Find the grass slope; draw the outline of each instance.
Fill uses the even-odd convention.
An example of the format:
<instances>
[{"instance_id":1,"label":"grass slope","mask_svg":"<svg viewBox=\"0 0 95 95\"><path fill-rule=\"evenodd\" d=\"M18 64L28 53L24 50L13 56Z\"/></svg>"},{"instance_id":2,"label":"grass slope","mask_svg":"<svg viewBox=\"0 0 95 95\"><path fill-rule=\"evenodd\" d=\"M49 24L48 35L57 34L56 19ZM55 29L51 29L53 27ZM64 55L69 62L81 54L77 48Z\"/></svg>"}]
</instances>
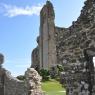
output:
<instances>
[{"instance_id":1,"label":"grass slope","mask_svg":"<svg viewBox=\"0 0 95 95\"><path fill-rule=\"evenodd\" d=\"M66 95L65 89L63 88L62 87L60 83L59 85L59 82L55 80L49 80L51 81L42 82L42 88L44 92L45 90L46 94L47 95Z\"/></svg>"}]
</instances>

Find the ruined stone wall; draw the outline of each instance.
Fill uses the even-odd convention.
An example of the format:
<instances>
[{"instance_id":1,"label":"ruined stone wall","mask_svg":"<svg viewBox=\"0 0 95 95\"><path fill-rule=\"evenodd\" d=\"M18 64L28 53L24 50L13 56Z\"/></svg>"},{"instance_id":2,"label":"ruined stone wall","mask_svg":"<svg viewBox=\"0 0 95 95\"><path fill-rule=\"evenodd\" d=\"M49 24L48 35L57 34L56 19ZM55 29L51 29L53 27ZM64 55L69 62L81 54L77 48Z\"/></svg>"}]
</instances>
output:
<instances>
[{"instance_id":1,"label":"ruined stone wall","mask_svg":"<svg viewBox=\"0 0 95 95\"><path fill-rule=\"evenodd\" d=\"M26 90L24 82L17 79L11 76L10 72L9 71L5 71L4 84L4 95L26 95Z\"/></svg>"},{"instance_id":2,"label":"ruined stone wall","mask_svg":"<svg viewBox=\"0 0 95 95\"><path fill-rule=\"evenodd\" d=\"M34 69L39 70L40 66L39 61L40 63L39 59L40 61L39 56L39 47L37 46L32 52L31 59L31 63L32 61L31 66L31 67L36 68Z\"/></svg>"},{"instance_id":3,"label":"ruined stone wall","mask_svg":"<svg viewBox=\"0 0 95 95\"><path fill-rule=\"evenodd\" d=\"M79 58L79 56L83 56L85 54L82 54L83 50L86 48L88 48L92 46L93 44L94 46L94 37L95 33L94 35L95 27L95 10L94 6L95 7L94 3L91 2L95 2L91 0L87 0L89 1L85 2L85 6L84 6L80 16L76 22L73 22L73 25L70 27L66 29L65 28L61 29L56 27L56 34L55 34L57 46L58 52L57 50L58 54L58 55L60 59L60 60L57 61L64 61L62 60L61 59L61 58L66 59L63 57L67 55L65 54L69 54L70 57L70 55L74 58L69 57L72 59L75 58L76 60L76 57ZM68 61L70 62L69 59ZM78 54L80 55L77 55Z\"/></svg>"},{"instance_id":4,"label":"ruined stone wall","mask_svg":"<svg viewBox=\"0 0 95 95\"><path fill-rule=\"evenodd\" d=\"M46 94L42 91L41 86L41 79L42 79L40 75L38 73L34 68L28 68L26 72L25 73L25 80L23 81L17 80L19 79L12 77L10 72L4 69L3 70L5 74L4 75L4 81L3 79L4 83L2 86L4 87L2 91L4 91L4 92L0 92L0 95L44 95ZM0 90L1 91L1 87Z\"/></svg>"},{"instance_id":5,"label":"ruined stone wall","mask_svg":"<svg viewBox=\"0 0 95 95\"><path fill-rule=\"evenodd\" d=\"M56 31L55 38L56 36L56 45L58 58L58 62L62 64L65 63L73 63L77 61L77 60L81 62L81 59L85 58L84 57L84 51L85 49L93 47L94 49L95 45L95 7L94 9L95 5L94 3L95 3L93 0L87 0L89 1L85 2L85 6L83 8L82 12L80 16L76 22L73 22L73 25L70 27L66 29L67 28L61 28L55 27Z\"/></svg>"},{"instance_id":6,"label":"ruined stone wall","mask_svg":"<svg viewBox=\"0 0 95 95\"><path fill-rule=\"evenodd\" d=\"M24 77L25 75L25 79L23 81L19 80L18 79L13 77L10 72L3 68L2 65L4 61L4 57L3 54L0 53L0 95L45 95L43 92L41 88L41 77L38 73L34 68L28 68L27 71L26 70Z\"/></svg>"},{"instance_id":7,"label":"ruined stone wall","mask_svg":"<svg viewBox=\"0 0 95 95\"><path fill-rule=\"evenodd\" d=\"M95 94L95 90L94 85L95 87L94 77L94 73L95 71L93 69L93 56L95 56L94 51L95 53L95 1L93 0L87 0L85 3L85 5L82 10L81 13L80 17L76 20L78 21L72 23L72 24L73 25L66 29L65 28L61 28L55 27L56 31L55 38L56 36L56 38L57 60L58 62L63 65L65 73L64 71L64 73L63 80L66 85L65 84L67 91L67 95L93 95ZM90 50L90 52L87 52L87 50Z\"/></svg>"},{"instance_id":8,"label":"ruined stone wall","mask_svg":"<svg viewBox=\"0 0 95 95\"><path fill-rule=\"evenodd\" d=\"M26 95L25 86L24 82L21 81L11 76L11 73L2 67L2 65L4 61L4 55L0 53L0 95Z\"/></svg>"},{"instance_id":9,"label":"ruined stone wall","mask_svg":"<svg viewBox=\"0 0 95 95\"><path fill-rule=\"evenodd\" d=\"M54 32L55 39L54 37L53 40L53 44L55 41L56 45L56 53L53 53L56 55L57 59L56 63L58 64L62 64L64 68L64 71L62 76L63 80L60 82L65 84L63 85L65 86L67 91L67 95L94 95L95 93L95 80L94 82L95 77L95 73L93 63L93 58L95 55L95 0L88 0L83 4L85 4L82 10L81 9L81 13L77 20L78 21L72 22L72 25L68 28L62 28L55 26L53 27L55 28L54 31L52 30L48 30ZM45 16L44 17L43 15L42 20L46 20ZM50 23L51 27L53 24L54 23ZM47 56L50 54L46 55L42 54L44 55L42 56ZM53 48L52 44L50 44L52 48ZM42 51L40 52L43 52L43 47L42 49L41 47ZM49 36L53 37L51 34ZM52 14L48 15L50 16L51 15L52 17ZM41 33L40 36L42 36ZM41 43L40 45L42 45ZM42 30L42 27L41 28ZM49 38L50 40L50 37ZM43 64L44 66L44 63Z\"/></svg>"},{"instance_id":10,"label":"ruined stone wall","mask_svg":"<svg viewBox=\"0 0 95 95\"><path fill-rule=\"evenodd\" d=\"M28 68L26 72L25 73L25 80L22 81L17 79L18 78L14 78L9 71L5 70L4 68L0 68L0 95L44 95L46 94L42 91L41 86L41 79L42 79L40 75L38 73L34 68Z\"/></svg>"},{"instance_id":11,"label":"ruined stone wall","mask_svg":"<svg viewBox=\"0 0 95 95\"><path fill-rule=\"evenodd\" d=\"M27 89L27 95L44 95L46 94L42 91L41 86L41 80L42 78L34 68L28 68L26 72L25 73L25 82Z\"/></svg>"},{"instance_id":12,"label":"ruined stone wall","mask_svg":"<svg viewBox=\"0 0 95 95\"><path fill-rule=\"evenodd\" d=\"M88 1L84 3L87 5L84 6L82 12L81 10L81 14L77 21L72 23L73 25L66 29L65 28L61 29L56 27L56 33L55 35L57 44L58 54L60 59L59 61L61 60L62 62L61 58L65 59L64 58L65 54L68 54L72 56L73 55L76 60L76 57L79 58L79 56L83 56L85 54L82 54L84 49L87 48L92 47L90 46L94 45L94 37L95 33L94 35L95 27L95 15L94 4L91 5L91 2L92 0L89 1L89 0ZM74 58L69 57L72 59ZM79 55L76 54L81 54ZM68 61L70 62L69 59ZM64 52L64 54L62 53Z\"/></svg>"}]
</instances>

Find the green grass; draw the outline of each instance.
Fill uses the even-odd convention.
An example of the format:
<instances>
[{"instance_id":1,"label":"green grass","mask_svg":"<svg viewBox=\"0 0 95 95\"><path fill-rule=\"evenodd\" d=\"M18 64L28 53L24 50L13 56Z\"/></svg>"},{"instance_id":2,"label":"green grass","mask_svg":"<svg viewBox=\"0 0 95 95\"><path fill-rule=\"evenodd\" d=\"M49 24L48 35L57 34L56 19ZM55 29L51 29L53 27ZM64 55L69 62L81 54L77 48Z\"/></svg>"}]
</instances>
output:
<instances>
[{"instance_id":1,"label":"green grass","mask_svg":"<svg viewBox=\"0 0 95 95\"><path fill-rule=\"evenodd\" d=\"M62 87L60 83L59 85L59 82L55 80L49 80L51 81L42 82L42 88L44 92L45 90L46 94L47 95L66 95L65 89L63 88Z\"/></svg>"}]
</instances>

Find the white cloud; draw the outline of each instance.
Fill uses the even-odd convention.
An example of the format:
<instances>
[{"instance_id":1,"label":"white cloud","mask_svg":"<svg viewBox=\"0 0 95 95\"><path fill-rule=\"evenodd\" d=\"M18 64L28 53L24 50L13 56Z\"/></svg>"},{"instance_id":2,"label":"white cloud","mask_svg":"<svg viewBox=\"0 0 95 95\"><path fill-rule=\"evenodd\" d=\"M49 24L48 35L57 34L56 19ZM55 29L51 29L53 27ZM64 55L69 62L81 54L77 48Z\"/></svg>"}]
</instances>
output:
<instances>
[{"instance_id":1,"label":"white cloud","mask_svg":"<svg viewBox=\"0 0 95 95\"><path fill-rule=\"evenodd\" d=\"M1 4L0 10L3 10L4 16L13 17L23 15L30 16L35 15L39 15L40 11L42 7L42 6L43 5L39 4L36 6L31 6L21 7L10 5L5 4Z\"/></svg>"}]
</instances>

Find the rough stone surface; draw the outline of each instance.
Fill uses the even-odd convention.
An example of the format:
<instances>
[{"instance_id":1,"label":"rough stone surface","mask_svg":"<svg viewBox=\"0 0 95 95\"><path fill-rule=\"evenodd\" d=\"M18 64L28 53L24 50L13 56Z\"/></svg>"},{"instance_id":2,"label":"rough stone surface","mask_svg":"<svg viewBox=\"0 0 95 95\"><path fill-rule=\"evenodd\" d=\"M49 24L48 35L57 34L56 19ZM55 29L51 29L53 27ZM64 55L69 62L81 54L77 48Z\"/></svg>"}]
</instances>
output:
<instances>
[{"instance_id":1,"label":"rough stone surface","mask_svg":"<svg viewBox=\"0 0 95 95\"><path fill-rule=\"evenodd\" d=\"M26 81L27 93L28 91L27 95L43 95L43 93L41 89L41 77L38 73L34 68L28 68L26 72L25 73Z\"/></svg>"},{"instance_id":2,"label":"rough stone surface","mask_svg":"<svg viewBox=\"0 0 95 95\"><path fill-rule=\"evenodd\" d=\"M2 69L2 65L4 61L4 57L1 53L0 55L0 95L26 95L26 90L24 82L17 79L11 76L11 73L3 68Z\"/></svg>"},{"instance_id":3,"label":"rough stone surface","mask_svg":"<svg viewBox=\"0 0 95 95\"><path fill-rule=\"evenodd\" d=\"M46 68L48 68L48 66L49 65L57 63L58 64L62 64L64 68L64 72L61 75L61 83L63 83L67 91L67 95L94 95L95 93L95 74L93 61L93 57L95 57L95 0L88 0L83 4L85 4L82 10L81 9L81 13L77 20L71 24L73 25L68 28L62 28L55 26L54 21L54 14L53 7L51 7L51 3L48 7L48 4L44 5L46 6L42 8L41 19L41 26L43 26L44 27L40 27L40 40L41 38L42 43L38 44L39 46L40 65L40 69L41 67ZM52 39L50 46L51 46L51 50L53 49L56 51L52 52L52 56L55 55L57 56L52 58L55 59L56 62L52 61L50 64L48 62L52 59L48 59L50 54L49 49L47 49L49 46L48 41L46 44L47 39L50 40ZM50 13L47 15L44 13L48 13L48 9L47 11L48 8ZM52 42L54 44L54 48L52 44ZM48 30L48 26L50 26L50 27ZM51 32L52 34L48 33ZM41 33L43 33L45 34L41 34ZM47 22L44 21L49 21ZM56 45L56 49L55 47ZM46 11L43 11L44 10ZM46 23L48 24L45 24ZM41 32L42 31L44 32Z\"/></svg>"},{"instance_id":4,"label":"rough stone surface","mask_svg":"<svg viewBox=\"0 0 95 95\"><path fill-rule=\"evenodd\" d=\"M17 79L12 76L11 76L10 72L5 70L4 83L4 95L28 95L26 94L26 90L25 83L24 82Z\"/></svg>"},{"instance_id":5,"label":"rough stone surface","mask_svg":"<svg viewBox=\"0 0 95 95\"><path fill-rule=\"evenodd\" d=\"M35 55L37 55L37 51L33 56L34 56L36 57L31 59L35 60L33 59L39 60L39 64L38 67L40 66L40 70L41 68L48 69L56 65L56 49L55 40L54 33L55 29L54 20L55 17L53 7L52 5L48 0L42 9L40 13L40 34L37 41L38 41L39 53L39 59ZM32 61L32 64L34 64L37 62ZM35 48L33 51L34 53Z\"/></svg>"},{"instance_id":6,"label":"rough stone surface","mask_svg":"<svg viewBox=\"0 0 95 95\"><path fill-rule=\"evenodd\" d=\"M32 61L31 65L32 63L31 67L34 68L38 71L40 68L39 69L40 66L39 61L40 63L39 58L39 47L37 46L32 52L31 59L31 63Z\"/></svg>"},{"instance_id":7,"label":"rough stone surface","mask_svg":"<svg viewBox=\"0 0 95 95\"><path fill-rule=\"evenodd\" d=\"M41 79L41 78L35 69L31 68L28 68L25 74L25 76L26 80L22 81L18 80L18 79L13 77L10 72L3 68L2 69L3 60L4 62L4 57L1 53L0 55L0 95L46 95L42 92L41 87L41 81L40 83Z\"/></svg>"},{"instance_id":8,"label":"rough stone surface","mask_svg":"<svg viewBox=\"0 0 95 95\"><path fill-rule=\"evenodd\" d=\"M94 55L95 57L95 1L93 0L87 0L85 3L85 5L82 10L81 13L80 17L78 18L76 22L73 22L73 25L70 27L66 29L65 28L61 29L56 27L56 39L57 57L57 61L64 66L64 73L60 76L62 76L63 80L61 80L61 83L65 84L65 86L67 90L67 95L94 95L95 93L95 81L94 83L95 75L93 60Z\"/></svg>"}]
</instances>

